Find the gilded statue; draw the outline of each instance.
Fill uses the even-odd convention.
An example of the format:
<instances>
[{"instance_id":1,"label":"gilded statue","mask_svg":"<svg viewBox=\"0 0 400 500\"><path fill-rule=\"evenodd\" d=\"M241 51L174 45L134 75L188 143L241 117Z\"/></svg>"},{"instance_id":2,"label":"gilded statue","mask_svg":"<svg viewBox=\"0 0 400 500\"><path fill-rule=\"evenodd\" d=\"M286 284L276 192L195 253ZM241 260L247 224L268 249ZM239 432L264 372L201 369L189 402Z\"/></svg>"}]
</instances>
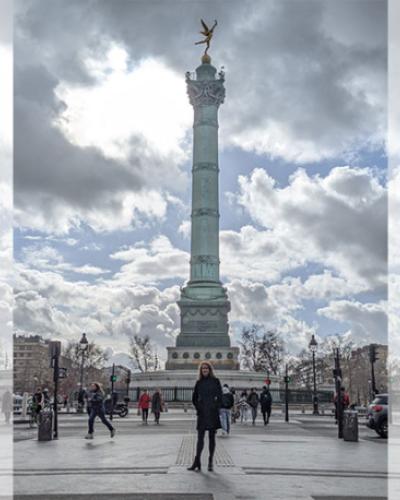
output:
<instances>
[{"instance_id":1,"label":"gilded statue","mask_svg":"<svg viewBox=\"0 0 400 500\"><path fill-rule=\"evenodd\" d=\"M212 38L214 29L217 25L217 20L214 21L214 24L211 29L207 26L205 22L201 19L201 23L203 27L203 31L199 32L206 37L204 38L206 39L196 42L195 45L206 43L206 48L204 54L206 56L207 56L207 52L210 46L210 42Z\"/></svg>"}]
</instances>

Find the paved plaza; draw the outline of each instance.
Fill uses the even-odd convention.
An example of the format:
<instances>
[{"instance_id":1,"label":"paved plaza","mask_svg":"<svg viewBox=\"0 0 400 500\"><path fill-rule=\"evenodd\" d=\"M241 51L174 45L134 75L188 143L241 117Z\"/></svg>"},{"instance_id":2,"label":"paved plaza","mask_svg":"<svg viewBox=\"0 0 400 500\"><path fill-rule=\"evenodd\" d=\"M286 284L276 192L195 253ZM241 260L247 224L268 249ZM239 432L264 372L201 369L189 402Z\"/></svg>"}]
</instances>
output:
<instances>
[{"instance_id":1,"label":"paved plaza","mask_svg":"<svg viewBox=\"0 0 400 500\"><path fill-rule=\"evenodd\" d=\"M218 437L214 472L189 472L185 469L192 461L195 443L195 418L191 411L185 414L179 409L162 415L161 426L155 426L151 420L148 426L143 426L137 415L115 420L117 434L113 441L99 421L96 425L95 440L85 441L86 421L85 416L63 415L60 420L60 437L58 441L38 442L34 431L27 429L25 425L16 425L14 453L15 476L14 481L16 500L90 500L94 499L129 500L237 500L292 499L313 500L382 500L387 498L387 442L365 427L360 425L360 442L345 442L336 438L337 429L331 417L313 417L309 415L291 415L291 423L285 423L280 413L274 414L269 426L265 427L258 420L256 426L241 424L233 425L231 437ZM206 470L207 453L207 448L203 454L203 466Z\"/></svg>"}]
</instances>

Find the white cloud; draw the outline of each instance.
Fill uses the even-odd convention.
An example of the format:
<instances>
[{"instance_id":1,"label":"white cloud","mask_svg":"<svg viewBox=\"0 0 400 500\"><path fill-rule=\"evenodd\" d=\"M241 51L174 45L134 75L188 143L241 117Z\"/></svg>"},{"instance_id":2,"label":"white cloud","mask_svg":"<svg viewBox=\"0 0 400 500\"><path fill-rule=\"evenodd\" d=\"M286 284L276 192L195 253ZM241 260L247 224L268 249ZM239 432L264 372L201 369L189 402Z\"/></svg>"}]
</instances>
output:
<instances>
[{"instance_id":1,"label":"white cloud","mask_svg":"<svg viewBox=\"0 0 400 500\"><path fill-rule=\"evenodd\" d=\"M158 283L163 280L176 278L185 279L189 274L189 261L190 257L188 253L173 247L169 239L166 236L162 235L152 240L148 248L138 245L116 252L110 256L113 259L129 262L122 266L120 272L115 275L116 280L126 281L127 280L133 283Z\"/></svg>"},{"instance_id":2,"label":"white cloud","mask_svg":"<svg viewBox=\"0 0 400 500\"><path fill-rule=\"evenodd\" d=\"M378 341L384 344L388 344L387 320L386 305L383 301L378 303L363 303L355 301L346 300L332 301L328 306L317 310L318 314L340 322L350 324L350 336L351 340L357 343L367 344L372 341Z\"/></svg>"},{"instance_id":3,"label":"white cloud","mask_svg":"<svg viewBox=\"0 0 400 500\"><path fill-rule=\"evenodd\" d=\"M179 321L178 307L175 303L179 296L179 288L174 286L161 291L154 287L139 285L113 280L106 280L90 284L82 281L78 282L67 281L62 275L52 272L29 269L20 263L16 267L18 273L16 278L15 297L16 303L14 319L16 331L29 334L36 333L49 337L57 337L65 341L77 341L82 331L87 331L90 339L103 346L126 352L128 347L127 333L148 334L154 343L160 347L159 351L161 359L166 355L164 347L173 344L173 338L176 334Z\"/></svg>"},{"instance_id":4,"label":"white cloud","mask_svg":"<svg viewBox=\"0 0 400 500\"><path fill-rule=\"evenodd\" d=\"M187 239L190 237L191 233L191 221L189 220L184 220L180 225L178 228L178 232L186 239Z\"/></svg>"},{"instance_id":5,"label":"white cloud","mask_svg":"<svg viewBox=\"0 0 400 500\"><path fill-rule=\"evenodd\" d=\"M55 272L62 272L60 273L71 272L86 275L100 275L110 272L108 271L88 264L82 265L73 265L65 261L63 257L54 247L46 246L40 246L32 245L34 246L24 247L23 252L23 257L22 258L24 263L33 269L48 270Z\"/></svg>"},{"instance_id":6,"label":"white cloud","mask_svg":"<svg viewBox=\"0 0 400 500\"><path fill-rule=\"evenodd\" d=\"M142 136L148 148L156 151L163 156L174 155L174 161L179 164L188 156L183 146L186 134L192 120L192 111L186 96L184 79L169 68L162 62L152 58L145 59L132 68L128 69L128 55L125 49L113 46L104 56L104 60L85 61L92 72L94 64L96 68L97 86L71 86L66 82L60 82L55 91L58 98L65 103L64 111L57 117L57 124L67 136L71 142L81 147L94 146L100 149L105 155L116 159L128 161L131 149L135 145L131 143L131 136Z\"/></svg>"},{"instance_id":7,"label":"white cloud","mask_svg":"<svg viewBox=\"0 0 400 500\"><path fill-rule=\"evenodd\" d=\"M293 259L299 262L316 262L333 269L340 276L351 282L357 288L383 286L386 282L386 265L387 231L386 227L387 209L386 189L381 186L371 170L366 168L336 167L324 178L318 175L310 176L301 168L290 179L288 186L280 189L264 169L256 169L248 176L239 177L240 191L238 201L248 212L255 221L269 230L271 240L282 244L289 262Z\"/></svg>"}]
</instances>

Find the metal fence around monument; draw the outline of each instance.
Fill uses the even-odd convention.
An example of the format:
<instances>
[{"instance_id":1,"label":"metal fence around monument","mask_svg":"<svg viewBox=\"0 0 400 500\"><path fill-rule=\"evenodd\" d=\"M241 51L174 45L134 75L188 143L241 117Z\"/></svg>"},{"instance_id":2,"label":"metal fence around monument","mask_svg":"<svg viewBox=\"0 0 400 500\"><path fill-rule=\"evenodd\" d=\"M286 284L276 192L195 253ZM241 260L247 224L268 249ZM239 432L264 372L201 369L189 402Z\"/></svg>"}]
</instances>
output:
<instances>
[{"instance_id":1,"label":"metal fence around monument","mask_svg":"<svg viewBox=\"0 0 400 500\"><path fill-rule=\"evenodd\" d=\"M161 389L163 398L166 403L191 403L193 390L194 389L185 387L167 387ZM289 389L289 404L294 405L305 405L312 404L313 400L313 391L306 389ZM278 389L274 388L270 390L274 404L283 404L285 401L285 393L283 389ZM317 391L319 404L328 404L333 402L333 392L325 390L323 391ZM130 390L129 392L130 402L137 403L144 388L137 387ZM154 393L157 388L156 387L152 388L148 388L150 395ZM121 394L121 400L125 394ZM241 393L243 391L239 390L237 392Z\"/></svg>"}]
</instances>

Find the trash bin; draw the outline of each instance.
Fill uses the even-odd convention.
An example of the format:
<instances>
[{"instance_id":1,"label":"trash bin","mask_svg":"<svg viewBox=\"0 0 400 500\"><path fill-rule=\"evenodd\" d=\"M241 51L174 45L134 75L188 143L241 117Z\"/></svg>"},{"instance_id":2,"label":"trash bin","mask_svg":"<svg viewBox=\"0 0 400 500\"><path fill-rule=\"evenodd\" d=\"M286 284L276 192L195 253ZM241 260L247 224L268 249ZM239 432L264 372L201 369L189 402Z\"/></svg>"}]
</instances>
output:
<instances>
[{"instance_id":1,"label":"trash bin","mask_svg":"<svg viewBox=\"0 0 400 500\"><path fill-rule=\"evenodd\" d=\"M52 440L53 426L53 413L50 411L41 411L38 417L38 441L47 441Z\"/></svg>"},{"instance_id":2,"label":"trash bin","mask_svg":"<svg viewBox=\"0 0 400 500\"><path fill-rule=\"evenodd\" d=\"M358 412L354 410L345 410L343 416L343 437L344 441L358 441Z\"/></svg>"}]
</instances>

